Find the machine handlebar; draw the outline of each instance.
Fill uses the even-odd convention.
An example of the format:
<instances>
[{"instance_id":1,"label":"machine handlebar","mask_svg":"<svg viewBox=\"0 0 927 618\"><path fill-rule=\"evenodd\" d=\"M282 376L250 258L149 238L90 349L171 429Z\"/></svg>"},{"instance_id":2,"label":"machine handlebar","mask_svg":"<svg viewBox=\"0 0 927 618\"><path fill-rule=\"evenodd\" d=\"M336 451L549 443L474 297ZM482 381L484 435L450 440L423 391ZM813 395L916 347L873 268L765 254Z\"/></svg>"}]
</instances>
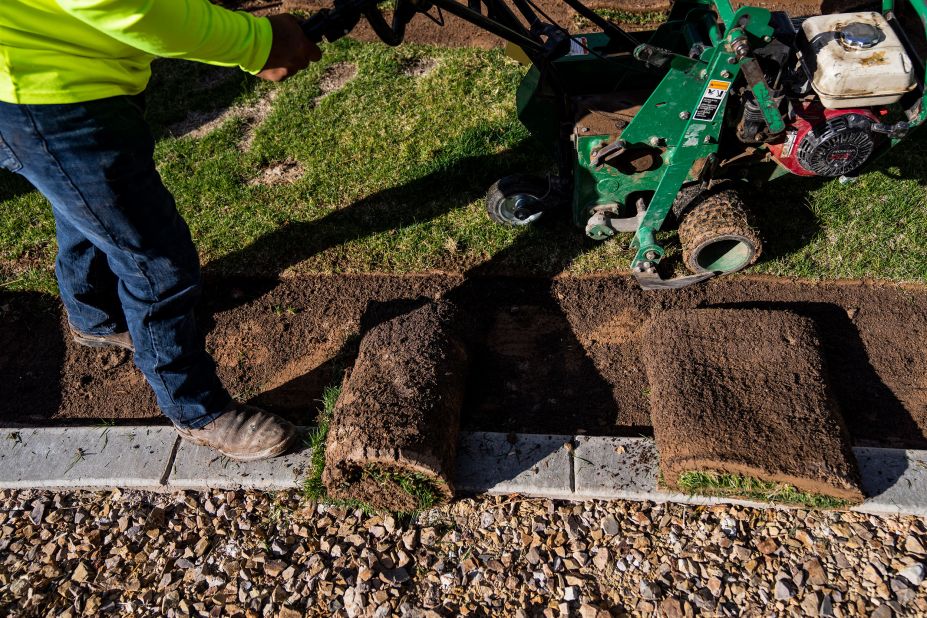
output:
<instances>
[{"instance_id":1,"label":"machine handlebar","mask_svg":"<svg viewBox=\"0 0 927 618\"><path fill-rule=\"evenodd\" d=\"M361 16L365 17L376 35L387 45L396 46L403 42L406 25L418 11L428 8L420 8L407 0L398 0L392 18L392 23L388 22L378 6L378 0L336 0L333 9L321 9L300 24L305 36L316 43L326 40L331 43L350 33L360 20Z\"/></svg>"}]
</instances>

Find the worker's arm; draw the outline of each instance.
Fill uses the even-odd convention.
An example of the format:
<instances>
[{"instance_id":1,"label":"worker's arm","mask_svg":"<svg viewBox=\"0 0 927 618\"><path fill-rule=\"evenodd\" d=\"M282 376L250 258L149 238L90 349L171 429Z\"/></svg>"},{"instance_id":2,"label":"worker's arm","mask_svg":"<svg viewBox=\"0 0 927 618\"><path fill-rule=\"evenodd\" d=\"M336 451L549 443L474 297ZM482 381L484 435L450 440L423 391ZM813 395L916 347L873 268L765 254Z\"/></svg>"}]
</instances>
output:
<instances>
[{"instance_id":1,"label":"worker's arm","mask_svg":"<svg viewBox=\"0 0 927 618\"><path fill-rule=\"evenodd\" d=\"M279 15L269 19L224 9L206 0L56 0L59 6L69 14L96 29L130 46L153 55L191 60L224 66L240 66L243 70L272 79L281 79L305 67L311 61L319 58L318 48L303 36L295 19L288 15ZM273 71L265 76L264 71Z\"/></svg>"}]
</instances>

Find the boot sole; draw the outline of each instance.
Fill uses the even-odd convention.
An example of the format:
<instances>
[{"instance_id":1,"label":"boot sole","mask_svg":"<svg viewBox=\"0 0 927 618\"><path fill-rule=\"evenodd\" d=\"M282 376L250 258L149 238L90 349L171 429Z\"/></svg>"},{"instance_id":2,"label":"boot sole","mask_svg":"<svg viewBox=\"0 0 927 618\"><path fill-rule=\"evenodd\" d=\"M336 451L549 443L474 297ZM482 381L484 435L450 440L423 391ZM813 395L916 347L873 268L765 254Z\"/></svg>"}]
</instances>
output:
<instances>
[{"instance_id":1,"label":"boot sole","mask_svg":"<svg viewBox=\"0 0 927 618\"><path fill-rule=\"evenodd\" d=\"M237 455L210 444L208 441L187 436L177 431L183 439L193 444L210 448L233 460L244 462L274 458L286 452L292 447L295 442L297 437L296 432L277 444L260 451L243 455Z\"/></svg>"},{"instance_id":2,"label":"boot sole","mask_svg":"<svg viewBox=\"0 0 927 618\"><path fill-rule=\"evenodd\" d=\"M114 342L91 339L82 337L76 336L72 336L73 341L79 345L86 347L98 349L109 348L113 348L125 350L132 352L134 352L134 346L128 346Z\"/></svg>"}]
</instances>

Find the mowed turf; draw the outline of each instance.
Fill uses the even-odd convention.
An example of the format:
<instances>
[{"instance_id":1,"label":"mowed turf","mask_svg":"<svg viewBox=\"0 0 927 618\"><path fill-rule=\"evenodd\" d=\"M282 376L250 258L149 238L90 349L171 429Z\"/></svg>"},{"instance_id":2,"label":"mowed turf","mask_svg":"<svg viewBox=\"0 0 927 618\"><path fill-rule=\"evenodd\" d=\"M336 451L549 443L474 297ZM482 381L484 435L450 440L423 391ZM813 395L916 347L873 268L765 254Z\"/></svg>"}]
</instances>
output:
<instances>
[{"instance_id":1,"label":"mowed turf","mask_svg":"<svg viewBox=\"0 0 927 618\"><path fill-rule=\"evenodd\" d=\"M484 213L482 195L497 178L515 172L547 173L551 168L550 145L533 141L515 117L514 92L525 69L496 50L446 49L407 45L398 48L344 41L326 47L323 61L283 85L267 84L237 71L177 61L159 61L148 95L148 116L158 137L157 165L190 226L208 271L221 274L276 275L285 272L402 272L432 270L463 271L488 262L502 270L529 273L585 272L627 270L629 234L601 244L587 240L565 212L532 229L507 229L491 223ZM819 179L786 178L745 196L757 215L767 243L765 257L752 271L805 277L872 278L927 282L927 167L926 134L915 133L900 148L872 164L853 186ZM0 171L0 285L7 290L53 290L54 227L49 205L21 179ZM679 260L675 232L660 234L670 249L670 260ZM186 128L204 125L215 128L177 137Z\"/></svg>"}]
</instances>

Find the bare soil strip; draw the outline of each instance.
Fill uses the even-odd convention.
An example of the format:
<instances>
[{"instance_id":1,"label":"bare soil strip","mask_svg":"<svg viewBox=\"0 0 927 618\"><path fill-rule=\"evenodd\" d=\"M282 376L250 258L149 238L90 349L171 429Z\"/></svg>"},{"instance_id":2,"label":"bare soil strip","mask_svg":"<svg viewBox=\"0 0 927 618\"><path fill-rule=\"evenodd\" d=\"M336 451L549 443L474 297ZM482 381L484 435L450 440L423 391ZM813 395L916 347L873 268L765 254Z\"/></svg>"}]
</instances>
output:
<instances>
[{"instance_id":1,"label":"bare soil strip","mask_svg":"<svg viewBox=\"0 0 927 618\"><path fill-rule=\"evenodd\" d=\"M691 471L741 475L792 485L800 490L860 502L859 476L839 410L831 396L814 321L787 311L724 309L696 309L659 313L645 328L644 340L645 362L651 388L652 421L664 480L675 488L681 475Z\"/></svg>"},{"instance_id":2,"label":"bare soil strip","mask_svg":"<svg viewBox=\"0 0 927 618\"><path fill-rule=\"evenodd\" d=\"M477 47L486 49L499 46L504 43L501 39L445 12L443 26L421 15L415 17L407 27L405 41L447 47ZM862 0L736 0L732 3L737 7L747 4L787 12L793 17L858 10L873 3ZM332 0L214 0L226 6L263 15L295 11L310 14L322 8L332 6ZM669 0L590 0L586 3L592 8L635 13L669 10L671 4ZM558 24L572 30L576 29L575 12L560 0L537 0L536 4L552 19ZM352 38L367 41L379 40L363 19L351 34Z\"/></svg>"},{"instance_id":3,"label":"bare soil strip","mask_svg":"<svg viewBox=\"0 0 927 618\"><path fill-rule=\"evenodd\" d=\"M221 377L235 395L283 413L303 425L312 423L323 388L333 382L336 368L352 365L356 349L349 335L366 333L373 325L417 306L421 297L451 296L471 318L471 370L462 420L464 429L568 434L637 435L650 433L649 390L642 355L644 321L672 309L703 307L784 309L812 319L818 328L829 381L856 446L927 448L927 309L927 288L865 282L806 282L764 277L734 277L675 292L644 293L629 278L616 276L546 279L506 277L463 278L457 275L344 275L285 278L281 280L212 280L207 286L200 318L209 349L217 360ZM128 354L79 348L68 342L58 299L44 295L0 292L0 419L7 423L45 424L92 419L158 418L153 398Z\"/></svg>"}]
</instances>

